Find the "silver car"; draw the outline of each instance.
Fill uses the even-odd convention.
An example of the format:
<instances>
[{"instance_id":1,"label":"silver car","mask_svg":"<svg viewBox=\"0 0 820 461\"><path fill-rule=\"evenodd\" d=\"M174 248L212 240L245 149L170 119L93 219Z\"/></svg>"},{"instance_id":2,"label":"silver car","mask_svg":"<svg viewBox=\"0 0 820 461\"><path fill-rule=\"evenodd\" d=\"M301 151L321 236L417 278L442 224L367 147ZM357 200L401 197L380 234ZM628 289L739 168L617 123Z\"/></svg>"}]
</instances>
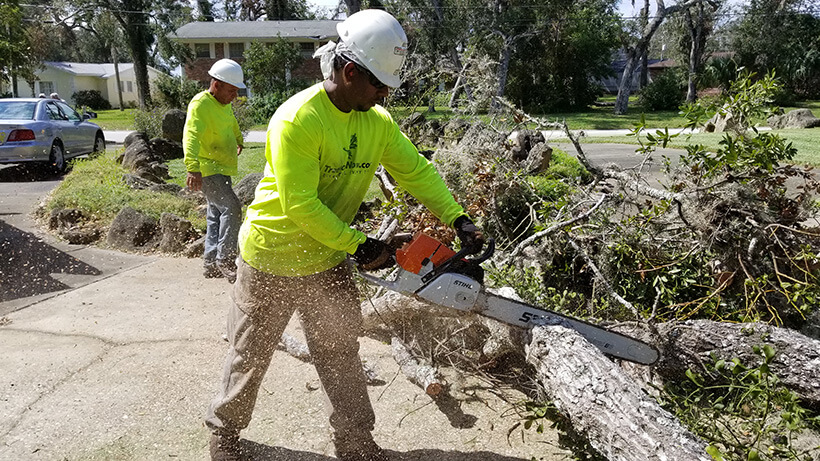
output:
<instances>
[{"instance_id":1,"label":"silver car","mask_svg":"<svg viewBox=\"0 0 820 461\"><path fill-rule=\"evenodd\" d=\"M86 120L97 116L93 114L79 114L62 100L37 98L0 98L0 164L7 163L42 162L57 172L64 172L67 160L81 155L105 152L104 134L99 126Z\"/></svg>"}]
</instances>

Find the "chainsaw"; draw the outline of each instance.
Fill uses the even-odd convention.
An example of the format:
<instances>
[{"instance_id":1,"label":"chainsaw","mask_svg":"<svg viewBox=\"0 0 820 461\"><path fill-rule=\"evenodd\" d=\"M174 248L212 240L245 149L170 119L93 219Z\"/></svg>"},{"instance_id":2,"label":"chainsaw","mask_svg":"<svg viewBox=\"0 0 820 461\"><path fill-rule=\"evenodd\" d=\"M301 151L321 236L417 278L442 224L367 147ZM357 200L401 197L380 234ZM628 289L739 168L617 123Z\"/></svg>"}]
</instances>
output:
<instances>
[{"instance_id":1,"label":"chainsaw","mask_svg":"<svg viewBox=\"0 0 820 461\"><path fill-rule=\"evenodd\" d=\"M491 257L495 248L494 241L490 239L482 254L474 258L466 258L470 253L469 248L456 252L434 238L419 232L411 238L401 238L403 245L396 250L395 258L398 267L386 278L363 272L359 274L369 282L392 291L398 292L432 304L448 307L489 317L513 326L528 328L538 325L562 325L573 329L607 355L641 364L650 365L656 362L659 356L658 350L652 346L636 339L606 329L587 322L519 301L507 298L489 292L483 287L484 272L480 264ZM396 244L396 238L391 243Z\"/></svg>"}]
</instances>

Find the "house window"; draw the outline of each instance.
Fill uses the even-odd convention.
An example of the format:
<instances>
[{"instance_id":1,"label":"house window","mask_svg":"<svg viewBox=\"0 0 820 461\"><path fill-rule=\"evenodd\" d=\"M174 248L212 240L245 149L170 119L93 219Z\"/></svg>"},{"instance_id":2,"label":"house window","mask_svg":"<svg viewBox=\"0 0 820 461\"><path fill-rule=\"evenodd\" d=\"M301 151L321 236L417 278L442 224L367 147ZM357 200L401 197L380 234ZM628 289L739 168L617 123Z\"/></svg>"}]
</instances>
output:
<instances>
[{"instance_id":1,"label":"house window","mask_svg":"<svg viewBox=\"0 0 820 461\"><path fill-rule=\"evenodd\" d=\"M229 58L244 58L245 45L244 43L229 43Z\"/></svg>"},{"instance_id":2,"label":"house window","mask_svg":"<svg viewBox=\"0 0 820 461\"><path fill-rule=\"evenodd\" d=\"M300 42L299 44L301 56L307 58L312 58L313 54L315 50L315 46L313 42Z\"/></svg>"},{"instance_id":3,"label":"house window","mask_svg":"<svg viewBox=\"0 0 820 461\"><path fill-rule=\"evenodd\" d=\"M211 58L210 48L210 44L204 43L198 43L194 45L195 58Z\"/></svg>"},{"instance_id":4,"label":"house window","mask_svg":"<svg viewBox=\"0 0 820 461\"><path fill-rule=\"evenodd\" d=\"M45 94L47 98L48 97L49 97L51 93L55 92L54 85L54 83L50 81L40 81L39 84L39 92Z\"/></svg>"},{"instance_id":5,"label":"house window","mask_svg":"<svg viewBox=\"0 0 820 461\"><path fill-rule=\"evenodd\" d=\"M133 91L133 82L131 81L126 81L125 84L126 87L125 92L132 93Z\"/></svg>"}]
</instances>

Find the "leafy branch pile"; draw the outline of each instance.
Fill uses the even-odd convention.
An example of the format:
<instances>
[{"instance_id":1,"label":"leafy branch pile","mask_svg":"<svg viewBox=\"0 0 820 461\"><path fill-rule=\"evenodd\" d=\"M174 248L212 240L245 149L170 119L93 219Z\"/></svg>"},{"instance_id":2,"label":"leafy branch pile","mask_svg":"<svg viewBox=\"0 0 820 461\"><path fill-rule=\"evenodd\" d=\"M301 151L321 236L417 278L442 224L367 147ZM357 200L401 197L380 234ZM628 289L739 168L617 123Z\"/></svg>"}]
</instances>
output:
<instances>
[{"instance_id":1,"label":"leafy branch pile","mask_svg":"<svg viewBox=\"0 0 820 461\"><path fill-rule=\"evenodd\" d=\"M644 176L657 148L666 147L675 136L661 130L650 134L642 123L632 133L641 139L642 162L632 170L600 167L589 162L573 134L566 130L588 175L570 158L555 150L549 170L533 170L536 135L530 134L527 142L511 143L505 130L474 124L457 146L441 146L432 158L453 192L500 247L489 269L489 282L512 287L527 301L596 321L640 324L657 343L665 341L658 328L665 322L700 319L734 322L762 322L798 329L808 323L820 297L820 229L816 224L818 184L810 170L788 164L797 151L784 138L748 127L779 88L772 74L758 79L745 73L734 83L726 99L714 107L690 106L684 110L693 128L715 113L734 119L734 131L726 133L717 151L711 152L699 145L690 146L677 165L664 158L665 187L652 187ZM804 429L817 430L815 416L766 369L774 356L764 346L758 362L730 361L691 368L687 383L671 383L663 398L690 428L712 444L709 452L717 459L800 459L818 454L818 447L793 448L793 435ZM430 221L411 204L402 211L407 230L430 230ZM549 125L513 109L508 119L540 127ZM715 418L715 410L726 418Z\"/></svg>"}]
</instances>

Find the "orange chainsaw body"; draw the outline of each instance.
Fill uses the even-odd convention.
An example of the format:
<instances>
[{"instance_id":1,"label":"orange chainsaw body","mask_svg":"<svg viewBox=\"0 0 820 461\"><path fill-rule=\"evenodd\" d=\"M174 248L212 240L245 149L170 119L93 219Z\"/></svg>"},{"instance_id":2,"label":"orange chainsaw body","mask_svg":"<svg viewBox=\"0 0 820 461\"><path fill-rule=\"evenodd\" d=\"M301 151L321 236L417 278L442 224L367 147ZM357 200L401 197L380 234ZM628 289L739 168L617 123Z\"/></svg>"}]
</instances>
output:
<instances>
[{"instance_id":1,"label":"orange chainsaw body","mask_svg":"<svg viewBox=\"0 0 820 461\"><path fill-rule=\"evenodd\" d=\"M422 233L417 233L414 237L412 241L404 244L401 248L396 251L396 263L405 270L418 275L422 268L428 261L432 262L434 267L438 266L443 262L453 257L457 253L434 238Z\"/></svg>"}]
</instances>

